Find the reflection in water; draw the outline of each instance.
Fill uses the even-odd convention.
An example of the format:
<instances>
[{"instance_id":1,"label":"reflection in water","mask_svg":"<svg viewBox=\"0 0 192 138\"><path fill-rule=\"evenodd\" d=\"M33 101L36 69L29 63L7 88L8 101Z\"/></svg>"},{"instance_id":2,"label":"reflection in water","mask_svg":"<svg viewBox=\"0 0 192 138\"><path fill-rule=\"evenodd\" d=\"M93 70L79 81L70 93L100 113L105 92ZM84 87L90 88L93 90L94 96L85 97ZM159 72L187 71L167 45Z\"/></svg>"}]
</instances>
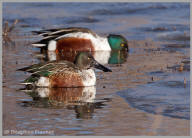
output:
<instances>
[{"instance_id":1,"label":"reflection in water","mask_svg":"<svg viewBox=\"0 0 192 138\"><path fill-rule=\"evenodd\" d=\"M108 64L121 64L125 62L126 62L128 55L129 54L125 51L111 51L111 55L108 61Z\"/></svg>"},{"instance_id":2,"label":"reflection in water","mask_svg":"<svg viewBox=\"0 0 192 138\"><path fill-rule=\"evenodd\" d=\"M100 63L104 65L105 64L121 64L125 62L126 62L128 55L129 54L125 51L94 51L90 52L96 60ZM62 60L67 60L73 62L74 62L75 58L78 53L78 51L74 51L60 52L58 53L41 49L41 54L45 56L40 56L43 57L44 61Z\"/></svg>"},{"instance_id":3,"label":"reflection in water","mask_svg":"<svg viewBox=\"0 0 192 138\"><path fill-rule=\"evenodd\" d=\"M37 100L46 99L48 103L47 105L50 106L55 106L72 105L82 105L87 102L94 102L96 91L95 85L90 87L86 87L68 88L40 88L42 87L35 88L31 90L26 90L27 94L28 94L32 97L34 101Z\"/></svg>"},{"instance_id":4,"label":"reflection in water","mask_svg":"<svg viewBox=\"0 0 192 138\"><path fill-rule=\"evenodd\" d=\"M15 42L8 36L4 36L6 37L3 37L3 43L4 47L13 46L15 46Z\"/></svg>"},{"instance_id":5,"label":"reflection in water","mask_svg":"<svg viewBox=\"0 0 192 138\"><path fill-rule=\"evenodd\" d=\"M103 104L104 101L96 102L94 101L96 93L96 89L95 86L90 86L92 87L87 87L67 88L35 88L31 90L26 89L22 90L24 91L33 98L32 99L31 101L22 101L21 105L25 107L29 107L30 106L40 108L60 108L65 107L70 110L74 110L76 114L76 118L82 118L87 119L92 118L94 111L95 108L102 108Z\"/></svg>"}]
</instances>

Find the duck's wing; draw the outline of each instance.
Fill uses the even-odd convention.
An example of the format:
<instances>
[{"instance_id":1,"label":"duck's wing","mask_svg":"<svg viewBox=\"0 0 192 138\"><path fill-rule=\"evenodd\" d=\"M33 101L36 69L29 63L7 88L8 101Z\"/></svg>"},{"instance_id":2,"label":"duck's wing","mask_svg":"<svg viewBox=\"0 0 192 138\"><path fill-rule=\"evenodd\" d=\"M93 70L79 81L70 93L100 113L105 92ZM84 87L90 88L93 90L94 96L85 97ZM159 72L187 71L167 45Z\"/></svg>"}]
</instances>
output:
<instances>
[{"instance_id":1,"label":"duck's wing","mask_svg":"<svg viewBox=\"0 0 192 138\"><path fill-rule=\"evenodd\" d=\"M88 28L74 27L71 27L67 28L61 28L51 29L36 31L31 31L34 33L44 37L51 36L59 36L71 33L78 32L90 33L91 34L94 36L96 36L96 33L95 33L89 29Z\"/></svg>"},{"instance_id":2,"label":"duck's wing","mask_svg":"<svg viewBox=\"0 0 192 138\"><path fill-rule=\"evenodd\" d=\"M42 37L44 38L39 41L31 44L34 46L38 47L42 47L47 46L47 43L48 45L49 41L54 40L61 36L63 36L67 34L79 32L92 34L95 38L97 36L96 33L95 33L89 29L87 28L73 27L69 27L71 28L64 28L50 29L38 31L34 31L32 32L41 36L44 36Z\"/></svg>"},{"instance_id":3,"label":"duck's wing","mask_svg":"<svg viewBox=\"0 0 192 138\"><path fill-rule=\"evenodd\" d=\"M66 60L63 60L59 61L50 61L45 63L35 64L28 67L22 68L17 70L22 71L24 71L32 73L32 75L41 76L47 77L53 74L54 74L67 71L75 71L75 73L78 68L71 62L65 61Z\"/></svg>"}]
</instances>

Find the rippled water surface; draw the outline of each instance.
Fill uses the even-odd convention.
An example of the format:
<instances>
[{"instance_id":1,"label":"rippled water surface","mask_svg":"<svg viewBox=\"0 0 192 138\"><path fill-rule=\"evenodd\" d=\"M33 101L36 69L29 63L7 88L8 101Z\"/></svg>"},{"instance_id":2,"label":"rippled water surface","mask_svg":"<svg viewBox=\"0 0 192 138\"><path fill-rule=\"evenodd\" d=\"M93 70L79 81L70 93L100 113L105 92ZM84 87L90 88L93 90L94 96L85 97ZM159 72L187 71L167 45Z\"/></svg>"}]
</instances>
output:
<instances>
[{"instance_id":1,"label":"rippled water surface","mask_svg":"<svg viewBox=\"0 0 192 138\"><path fill-rule=\"evenodd\" d=\"M14 29L3 41L3 131L4 135L189 135L190 109L190 60L189 56L190 46L190 25L189 18L190 12L189 3L3 3L3 22L8 21L10 26L17 18L19 21ZM23 72L16 71L17 69L37 63L53 60L65 59L70 61L74 61L75 53L66 53L62 55L54 55L54 53L40 50L31 46L32 42L38 41L41 38L31 33L31 31L59 27L87 27L100 35L105 36L110 33L115 34L121 34L127 38L129 46L129 53L117 51L108 52L102 51L92 53L95 59L111 69L112 73L104 73L96 69L97 86L80 88L48 88L26 89L19 83L26 79L30 74Z\"/></svg>"}]
</instances>

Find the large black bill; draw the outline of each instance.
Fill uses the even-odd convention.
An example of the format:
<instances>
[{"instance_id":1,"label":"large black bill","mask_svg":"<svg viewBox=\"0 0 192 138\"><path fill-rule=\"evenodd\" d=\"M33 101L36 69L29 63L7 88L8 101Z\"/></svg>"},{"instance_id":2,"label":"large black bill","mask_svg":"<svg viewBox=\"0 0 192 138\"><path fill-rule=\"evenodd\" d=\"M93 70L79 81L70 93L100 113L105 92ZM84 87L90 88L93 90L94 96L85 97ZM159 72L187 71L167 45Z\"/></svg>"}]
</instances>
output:
<instances>
[{"instance_id":1,"label":"large black bill","mask_svg":"<svg viewBox=\"0 0 192 138\"><path fill-rule=\"evenodd\" d=\"M98 69L103 70L105 72L112 72L112 70L107 68L107 67L104 66L100 64L96 61L94 61L94 65L93 66Z\"/></svg>"}]
</instances>

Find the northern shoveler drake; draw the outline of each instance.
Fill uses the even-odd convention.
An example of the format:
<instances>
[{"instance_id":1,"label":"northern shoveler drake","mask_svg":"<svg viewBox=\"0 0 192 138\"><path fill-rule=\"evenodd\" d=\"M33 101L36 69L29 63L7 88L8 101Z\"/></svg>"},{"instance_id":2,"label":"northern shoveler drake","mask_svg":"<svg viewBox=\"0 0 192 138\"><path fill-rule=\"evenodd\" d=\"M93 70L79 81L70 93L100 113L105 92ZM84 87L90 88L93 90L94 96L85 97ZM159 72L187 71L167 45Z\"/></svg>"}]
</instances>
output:
<instances>
[{"instance_id":1,"label":"northern shoveler drake","mask_svg":"<svg viewBox=\"0 0 192 138\"><path fill-rule=\"evenodd\" d=\"M42 87L71 87L90 86L94 86L96 83L96 79L94 71L90 68L93 67L102 70L105 72L111 72L111 70L102 65L96 61L90 53L86 52L79 52L79 53L76 57L74 63L64 60L56 61L52 61L44 63L36 64L18 70L29 72L33 74L22 83L25 84L32 84L33 86Z\"/></svg>"},{"instance_id":2,"label":"northern shoveler drake","mask_svg":"<svg viewBox=\"0 0 192 138\"><path fill-rule=\"evenodd\" d=\"M128 45L127 41L124 37L120 35L110 34L106 37L102 37L98 35L90 30L86 28L83 28L72 27L68 28L50 29L49 30L33 31L33 32L40 35L41 36L43 36L43 39L38 42L33 43L32 45L37 47L41 47L41 48L45 47L50 51L60 52L67 51L75 50L80 51L102 51L121 50L127 50L128 52Z\"/></svg>"}]
</instances>

